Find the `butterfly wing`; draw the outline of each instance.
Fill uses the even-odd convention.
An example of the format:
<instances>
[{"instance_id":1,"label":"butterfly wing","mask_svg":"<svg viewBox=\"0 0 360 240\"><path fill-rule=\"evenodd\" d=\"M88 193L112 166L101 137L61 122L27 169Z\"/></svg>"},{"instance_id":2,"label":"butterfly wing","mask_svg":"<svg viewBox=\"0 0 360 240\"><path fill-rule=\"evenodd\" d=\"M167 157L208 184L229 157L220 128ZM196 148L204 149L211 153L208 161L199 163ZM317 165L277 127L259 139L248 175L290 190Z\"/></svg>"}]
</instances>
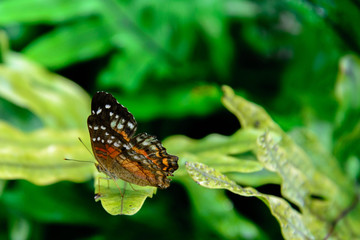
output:
<instances>
[{"instance_id":1,"label":"butterfly wing","mask_svg":"<svg viewBox=\"0 0 360 240\"><path fill-rule=\"evenodd\" d=\"M143 133L133 137L136 131L137 124L131 113L115 99L112 95L105 92L97 92L93 98L92 103L92 113L88 118L88 125L93 151L98 162L97 166L98 170L115 179L119 178L131 183L143 186L153 186L163 188L169 187L171 180L167 178L178 168L178 157L168 154L160 141L153 136Z\"/></svg>"},{"instance_id":2,"label":"butterfly wing","mask_svg":"<svg viewBox=\"0 0 360 240\"><path fill-rule=\"evenodd\" d=\"M144 159L140 162L142 167L142 168L150 170L154 175L156 182L155 186L162 188L167 188L170 184L170 179L167 178L167 176L172 176L174 171L178 169L178 157L167 153L165 148L163 147L161 143L155 136L149 135L146 133L141 133L133 138L130 143L132 147L133 152L135 152L138 156L142 156Z\"/></svg>"},{"instance_id":3,"label":"butterfly wing","mask_svg":"<svg viewBox=\"0 0 360 240\"><path fill-rule=\"evenodd\" d=\"M92 116L96 116L98 122L103 124L106 128L110 128L122 135L122 136L126 141L130 141L130 140L135 133L137 128L137 124L133 115L110 94L105 92L97 92L93 97L91 106L92 112Z\"/></svg>"}]
</instances>

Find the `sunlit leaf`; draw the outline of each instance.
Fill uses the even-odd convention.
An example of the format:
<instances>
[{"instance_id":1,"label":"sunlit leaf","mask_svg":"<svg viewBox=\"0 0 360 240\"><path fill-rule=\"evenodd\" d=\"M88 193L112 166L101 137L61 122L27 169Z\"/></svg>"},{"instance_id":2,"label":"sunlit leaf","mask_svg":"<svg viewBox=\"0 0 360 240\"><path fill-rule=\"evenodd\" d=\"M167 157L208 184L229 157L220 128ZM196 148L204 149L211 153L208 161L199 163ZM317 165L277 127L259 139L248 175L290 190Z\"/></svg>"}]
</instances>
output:
<instances>
[{"instance_id":1,"label":"sunlit leaf","mask_svg":"<svg viewBox=\"0 0 360 240\"><path fill-rule=\"evenodd\" d=\"M87 163L65 161L64 157L79 159L90 159L86 149L76 140L80 136L87 140L87 133L76 130L57 130L45 129L39 130L29 133L20 132L4 122L0 122L0 142L2 146L0 150L0 179L25 179L39 185L44 185L49 184L63 180L68 180L76 182L83 182L91 178L94 165Z\"/></svg>"},{"instance_id":2,"label":"sunlit leaf","mask_svg":"<svg viewBox=\"0 0 360 240\"><path fill-rule=\"evenodd\" d=\"M255 130L253 131L240 131L229 137L217 134L210 135L200 140L193 139L183 136L174 136L167 138L164 142L164 146L173 154L179 156L179 162L180 166L184 166L185 161L192 162L201 162L216 168L222 172L232 172L251 173L260 171L263 169L260 163L255 160L255 155L247 154L255 148L255 140L260 133ZM184 174L185 168L181 167L175 174L176 176L180 176Z\"/></svg>"},{"instance_id":3,"label":"sunlit leaf","mask_svg":"<svg viewBox=\"0 0 360 240\"><path fill-rule=\"evenodd\" d=\"M81 160L88 160L89 156L86 150L78 141L79 137L87 142L88 136L86 128L86 117L90 102L88 95L79 87L70 81L52 73L18 55L5 51L4 58L4 63L0 65L0 96L12 103L31 112L41 120L43 124L42 128L27 132L23 132L15 128L8 123L0 121L0 141L1 145L0 154L0 179L25 179L39 185L49 184L63 180L69 180L77 182L82 182L91 178L94 166L90 164L65 161L65 157ZM16 111L7 113L16 116Z\"/></svg>"},{"instance_id":4,"label":"sunlit leaf","mask_svg":"<svg viewBox=\"0 0 360 240\"><path fill-rule=\"evenodd\" d=\"M233 206L232 202L228 199L223 191L215 191L198 186L188 178L183 181L188 191L191 202L196 211L198 216L195 223L198 228L202 228L208 225L210 228L215 230L219 235L229 239L267 239L263 232L252 222L239 214Z\"/></svg>"},{"instance_id":5,"label":"sunlit leaf","mask_svg":"<svg viewBox=\"0 0 360 240\"><path fill-rule=\"evenodd\" d=\"M314 236L309 231L303 223L301 215L295 210L291 206L288 202L283 199L278 197L260 193L256 189L249 187L243 188L216 170L200 163L189 163L186 164L186 168L191 177L200 185L208 188L221 189L226 189L236 194L247 197L251 197L254 196L259 198L265 202L269 207L273 215L279 220L283 234L286 239L314 239Z\"/></svg>"},{"instance_id":6,"label":"sunlit leaf","mask_svg":"<svg viewBox=\"0 0 360 240\"><path fill-rule=\"evenodd\" d=\"M132 215L138 212L141 208L145 201L147 197L152 197L156 192L158 188L152 187L148 187L138 186L133 184L127 183L121 180L114 181L114 180L100 173L96 173L95 190L95 194L96 198L100 200L102 205L107 212L112 215Z\"/></svg>"},{"instance_id":7,"label":"sunlit leaf","mask_svg":"<svg viewBox=\"0 0 360 240\"><path fill-rule=\"evenodd\" d=\"M86 129L86 119L90 106L90 99L86 92L77 85L70 81L58 75L54 74L14 53L6 52L4 64L0 64L0 96L5 99L21 107L29 110L39 117L45 127L63 130L77 128L84 130Z\"/></svg>"},{"instance_id":8,"label":"sunlit leaf","mask_svg":"<svg viewBox=\"0 0 360 240\"><path fill-rule=\"evenodd\" d=\"M340 170L335 159L321 145L317 139L312 135L306 132L298 132L292 135L303 148L299 147L286 133L282 131L266 112L261 107L247 101L240 96L236 96L232 90L228 87L223 87L224 93L223 101L226 107L237 116L244 130L258 128L262 129L266 133L257 139L258 147L255 152L259 161L265 168L278 174L282 179L281 187L282 195L296 205L301 210L303 227L300 232L307 237L309 232L316 238L324 238L327 236L336 236L341 233L342 236L360 235L355 227L359 222L355 216L360 214L359 207L355 208L358 200L356 192L351 183ZM211 173L207 173L209 179L215 178ZM225 180L217 180L213 182L220 184ZM341 219L346 217L348 224L345 224ZM347 211L353 211L352 214L344 215ZM294 237L290 235L286 237L293 239ZM284 229L282 229L285 236L287 235ZM282 220L278 218L280 224Z\"/></svg>"}]
</instances>

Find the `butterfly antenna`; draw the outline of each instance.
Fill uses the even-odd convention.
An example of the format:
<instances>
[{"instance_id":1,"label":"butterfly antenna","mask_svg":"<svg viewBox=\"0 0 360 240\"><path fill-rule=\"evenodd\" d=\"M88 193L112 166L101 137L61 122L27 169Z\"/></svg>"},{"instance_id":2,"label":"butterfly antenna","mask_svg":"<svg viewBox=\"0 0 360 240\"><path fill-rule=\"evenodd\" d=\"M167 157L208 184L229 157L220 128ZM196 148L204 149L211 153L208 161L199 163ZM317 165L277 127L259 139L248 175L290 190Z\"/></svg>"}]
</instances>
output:
<instances>
[{"instance_id":1,"label":"butterfly antenna","mask_svg":"<svg viewBox=\"0 0 360 240\"><path fill-rule=\"evenodd\" d=\"M93 154L89 149L84 143L80 137L78 137L79 140L82 144L87 150L90 154L93 158L94 156Z\"/></svg>"},{"instance_id":2,"label":"butterfly antenna","mask_svg":"<svg viewBox=\"0 0 360 240\"><path fill-rule=\"evenodd\" d=\"M95 163L94 161L78 160L76 159L64 158L64 160L79 162ZM79 140L82 144L87 150L90 154L93 158L94 156L89 149L84 143L80 137L78 137Z\"/></svg>"},{"instance_id":3,"label":"butterfly antenna","mask_svg":"<svg viewBox=\"0 0 360 240\"><path fill-rule=\"evenodd\" d=\"M83 162L87 163L91 163L94 164L94 161L81 160L66 158L63 159L69 161L82 162L83 164Z\"/></svg>"}]
</instances>

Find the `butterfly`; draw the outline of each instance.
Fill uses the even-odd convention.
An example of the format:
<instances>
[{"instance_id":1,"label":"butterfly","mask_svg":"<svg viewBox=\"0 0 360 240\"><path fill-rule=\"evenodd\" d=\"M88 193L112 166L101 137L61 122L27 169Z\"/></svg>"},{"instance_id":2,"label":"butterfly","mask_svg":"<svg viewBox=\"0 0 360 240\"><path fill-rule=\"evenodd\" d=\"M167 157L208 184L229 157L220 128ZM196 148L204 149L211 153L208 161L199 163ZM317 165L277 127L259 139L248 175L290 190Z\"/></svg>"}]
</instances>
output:
<instances>
[{"instance_id":1,"label":"butterfly","mask_svg":"<svg viewBox=\"0 0 360 240\"><path fill-rule=\"evenodd\" d=\"M97 161L95 165L98 171L104 173L109 177L115 180L121 179L127 182L141 186L151 186L164 189L170 186L170 180L167 176L173 176L173 172L178 169L178 157L167 153L160 141L156 137L146 133L142 133L135 135L137 127L137 123L133 115L110 94L102 91L96 93L92 99L91 108L91 114L88 118L87 122L90 135L92 150Z\"/></svg>"}]
</instances>

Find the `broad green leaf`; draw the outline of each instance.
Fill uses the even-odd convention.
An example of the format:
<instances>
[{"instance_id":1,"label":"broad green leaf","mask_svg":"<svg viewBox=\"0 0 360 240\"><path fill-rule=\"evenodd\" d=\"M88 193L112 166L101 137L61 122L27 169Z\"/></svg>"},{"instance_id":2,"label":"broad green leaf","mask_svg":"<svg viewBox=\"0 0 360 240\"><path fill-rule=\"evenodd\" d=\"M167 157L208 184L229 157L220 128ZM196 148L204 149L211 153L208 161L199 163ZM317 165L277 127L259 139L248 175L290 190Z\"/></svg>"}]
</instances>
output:
<instances>
[{"instance_id":1,"label":"broad green leaf","mask_svg":"<svg viewBox=\"0 0 360 240\"><path fill-rule=\"evenodd\" d=\"M234 172L249 173L258 172L263 169L260 163L255 160L255 155L247 154L256 147L254 139L261 133L255 130L253 131L240 131L229 137L217 134L212 134L200 140L191 139L185 136L174 136L167 138L164 142L164 146L173 154L179 156L179 162L180 166L184 166L184 162L201 162L216 168L222 172ZM180 167L175 176L180 176L185 175L184 168Z\"/></svg>"},{"instance_id":2,"label":"broad green leaf","mask_svg":"<svg viewBox=\"0 0 360 240\"><path fill-rule=\"evenodd\" d=\"M82 16L91 14L95 12L98 6L98 0L79 0L75 1L67 0L53 0L49 1L45 0L2 0L0 3L0 24L23 23L48 22L54 22L63 21L70 18L78 16Z\"/></svg>"},{"instance_id":3,"label":"broad green leaf","mask_svg":"<svg viewBox=\"0 0 360 240\"><path fill-rule=\"evenodd\" d=\"M82 182L91 178L94 166L86 163L79 163L64 161L65 157L81 160L85 160L89 158L87 151L78 141L78 136L88 143L88 136L86 126L86 119L90 104L90 98L82 89L70 81L52 73L18 55L5 50L4 57L4 63L0 65L0 96L6 100L30 111L42 121L44 127L27 133L23 132L0 120L0 142L2 146L0 150L0 179L25 179L39 185L49 184L63 180L69 180L77 182ZM16 112L7 112L11 114L16 117Z\"/></svg>"},{"instance_id":4,"label":"broad green leaf","mask_svg":"<svg viewBox=\"0 0 360 240\"><path fill-rule=\"evenodd\" d=\"M108 177L103 174L96 172L95 175L95 194L96 198L100 200L103 207L109 214L114 215L132 215L138 212L142 206L147 197L152 197L156 192L158 188L152 187L147 187L139 186L125 182L121 180L114 180Z\"/></svg>"},{"instance_id":5,"label":"broad green leaf","mask_svg":"<svg viewBox=\"0 0 360 240\"><path fill-rule=\"evenodd\" d=\"M239 96L236 96L234 92L231 88L227 86L223 86L222 89L224 93L222 100L222 102L226 108L236 116L239 120L242 128L257 129L268 129L274 132L282 133L282 131L278 125L274 122L272 120L267 114L265 110L261 107L251 102L250 102Z\"/></svg>"},{"instance_id":6,"label":"broad green leaf","mask_svg":"<svg viewBox=\"0 0 360 240\"><path fill-rule=\"evenodd\" d=\"M40 185L45 185L64 180L68 180L76 182L82 182L91 178L94 165L87 163L65 161L64 157L75 159L89 159L86 149L76 140L80 136L87 140L87 133L79 130L62 130L43 129L28 133L21 132L7 124L0 121L0 142L2 146L0 150L0 179L25 179L33 183Z\"/></svg>"},{"instance_id":7,"label":"broad green leaf","mask_svg":"<svg viewBox=\"0 0 360 240\"><path fill-rule=\"evenodd\" d=\"M224 191L219 190L217 191L206 189L196 185L191 179L187 178L182 183L186 186L193 207L197 214L195 221L197 231L200 231L207 226L217 233L218 233L220 237L228 239L268 239L257 226L236 211L231 202L226 196Z\"/></svg>"},{"instance_id":8,"label":"broad green leaf","mask_svg":"<svg viewBox=\"0 0 360 240\"><path fill-rule=\"evenodd\" d=\"M260 193L256 189L249 187L244 188L238 185L227 177L216 170L200 163L194 163L188 162L186 164L186 168L191 177L200 185L208 188L217 189L226 189L236 194L247 197L257 197L265 202L271 210L272 214L276 217L280 224L283 234L286 239L315 239L303 223L301 214L292 208L290 204L283 199L278 197Z\"/></svg>"},{"instance_id":9,"label":"broad green leaf","mask_svg":"<svg viewBox=\"0 0 360 240\"><path fill-rule=\"evenodd\" d=\"M82 130L86 130L86 118L88 114L90 106L90 99L86 92L72 82L58 75L54 74L14 53L6 52L4 59L4 63L0 65L0 96L5 99L15 104L32 112L39 117L45 127L62 130L78 128Z\"/></svg>"},{"instance_id":10,"label":"broad green leaf","mask_svg":"<svg viewBox=\"0 0 360 240\"><path fill-rule=\"evenodd\" d=\"M352 184L341 171L336 161L326 149L322 147L319 141L312 135L307 132L298 132L292 135L300 145L299 147L288 135L284 133L265 111L264 109L254 104L247 101L240 96L236 96L230 87L223 87L224 93L223 101L226 107L237 116L243 129L238 132L255 129L262 129L265 134L259 137L257 141L258 147L255 152L259 161L265 168L278 174L282 178L281 188L283 197L297 205L301 211L302 215L301 219L303 226L299 231L307 237L309 231L316 239L323 238L328 235L338 239L338 235L347 236L359 236L359 233L355 226L359 225L360 214L356 192ZM207 172L208 178L214 178L211 174ZM283 229L284 236L287 235ZM281 225L282 220L278 219ZM293 239L293 236L286 237Z\"/></svg>"},{"instance_id":11,"label":"broad green leaf","mask_svg":"<svg viewBox=\"0 0 360 240\"><path fill-rule=\"evenodd\" d=\"M69 65L79 61L84 61L96 57L102 56L110 50L112 45L110 39L112 35L108 30L102 19L93 19L89 18L74 23L61 26L35 40L22 51L28 57L47 67L54 69L58 69Z\"/></svg>"}]
</instances>

